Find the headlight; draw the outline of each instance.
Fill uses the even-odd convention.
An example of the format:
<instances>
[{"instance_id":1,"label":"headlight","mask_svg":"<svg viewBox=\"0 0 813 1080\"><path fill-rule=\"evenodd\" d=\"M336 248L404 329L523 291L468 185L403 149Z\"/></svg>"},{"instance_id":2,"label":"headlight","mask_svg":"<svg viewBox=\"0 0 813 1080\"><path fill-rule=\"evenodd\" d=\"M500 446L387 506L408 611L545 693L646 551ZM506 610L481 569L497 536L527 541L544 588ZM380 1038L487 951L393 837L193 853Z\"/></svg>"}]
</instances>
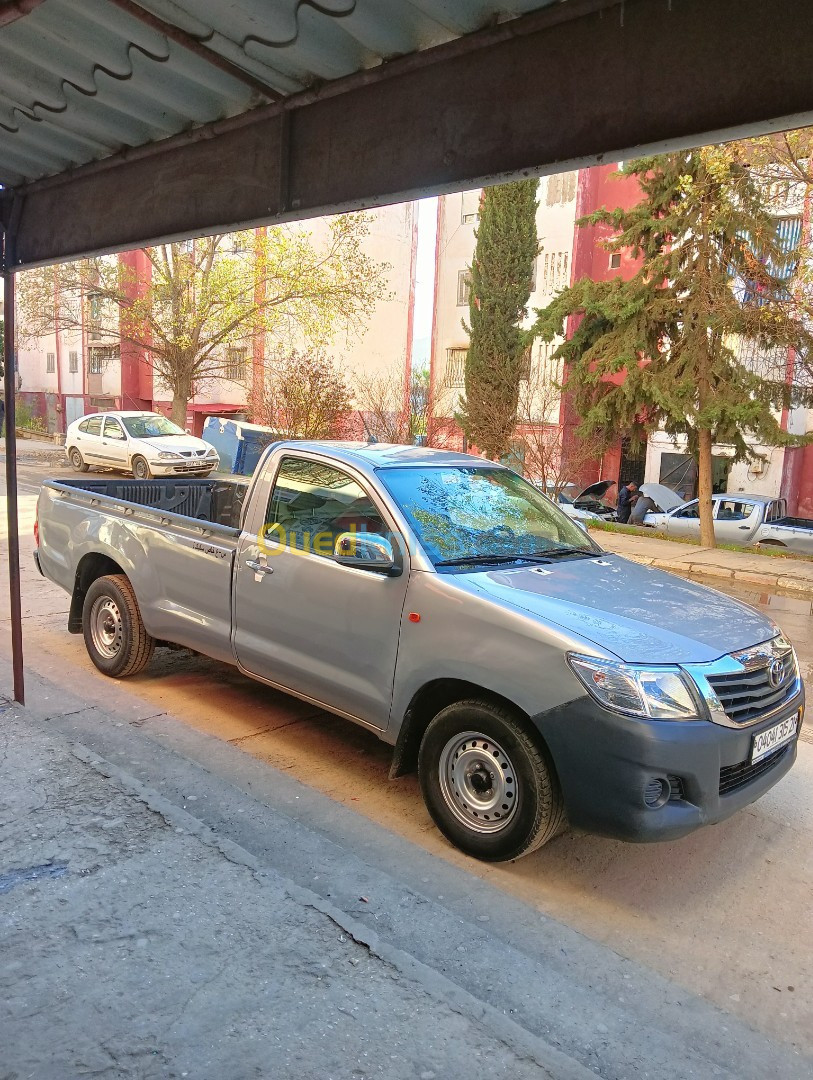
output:
<instances>
[{"instance_id":1,"label":"headlight","mask_svg":"<svg viewBox=\"0 0 813 1080\"><path fill-rule=\"evenodd\" d=\"M218 457L218 453L214 447L210 447L206 455L208 457Z\"/></svg>"},{"instance_id":2,"label":"headlight","mask_svg":"<svg viewBox=\"0 0 813 1080\"><path fill-rule=\"evenodd\" d=\"M702 706L687 676L678 667L643 667L578 655L571 655L567 657L571 668L593 698L604 707L615 711L652 719L671 720L694 720L703 718Z\"/></svg>"},{"instance_id":3,"label":"headlight","mask_svg":"<svg viewBox=\"0 0 813 1080\"><path fill-rule=\"evenodd\" d=\"M171 452L158 452L158 459L171 459L175 460L181 457L179 454Z\"/></svg>"}]
</instances>

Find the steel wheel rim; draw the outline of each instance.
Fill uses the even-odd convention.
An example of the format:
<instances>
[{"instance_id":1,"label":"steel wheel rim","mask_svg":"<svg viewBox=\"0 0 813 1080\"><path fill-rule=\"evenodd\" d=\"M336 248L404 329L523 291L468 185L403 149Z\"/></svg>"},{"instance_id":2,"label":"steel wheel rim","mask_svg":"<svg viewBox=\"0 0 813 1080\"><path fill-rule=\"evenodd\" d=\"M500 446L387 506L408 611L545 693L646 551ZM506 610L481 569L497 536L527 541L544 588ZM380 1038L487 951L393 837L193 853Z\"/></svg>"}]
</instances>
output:
<instances>
[{"instance_id":1,"label":"steel wheel rim","mask_svg":"<svg viewBox=\"0 0 813 1080\"><path fill-rule=\"evenodd\" d=\"M478 732L469 731L455 735L444 747L439 758L439 783L444 800L456 819L472 831L483 834L491 834L504 830L511 822L517 811L517 780L513 763L497 741Z\"/></svg>"},{"instance_id":2,"label":"steel wheel rim","mask_svg":"<svg viewBox=\"0 0 813 1080\"><path fill-rule=\"evenodd\" d=\"M136 478L145 479L147 475L148 471L146 464L142 459L136 461L133 472L134 471Z\"/></svg>"},{"instance_id":3,"label":"steel wheel rim","mask_svg":"<svg viewBox=\"0 0 813 1080\"><path fill-rule=\"evenodd\" d=\"M111 597L103 596L95 600L91 609L90 620L91 637L95 648L100 655L106 659L114 659L120 653L123 636L123 625L119 607Z\"/></svg>"},{"instance_id":4,"label":"steel wheel rim","mask_svg":"<svg viewBox=\"0 0 813 1080\"><path fill-rule=\"evenodd\" d=\"M75 449L71 451L71 464L75 469L79 469L83 463L83 460L79 451Z\"/></svg>"}]
</instances>

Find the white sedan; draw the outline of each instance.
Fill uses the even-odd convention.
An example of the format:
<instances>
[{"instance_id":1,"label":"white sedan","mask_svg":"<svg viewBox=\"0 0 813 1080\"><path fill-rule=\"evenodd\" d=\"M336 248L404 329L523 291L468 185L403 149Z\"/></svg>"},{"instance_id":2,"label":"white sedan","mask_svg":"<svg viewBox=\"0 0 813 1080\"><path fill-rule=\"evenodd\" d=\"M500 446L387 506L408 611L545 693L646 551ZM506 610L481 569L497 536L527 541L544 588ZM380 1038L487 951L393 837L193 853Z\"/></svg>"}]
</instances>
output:
<instances>
[{"instance_id":1,"label":"white sedan","mask_svg":"<svg viewBox=\"0 0 813 1080\"><path fill-rule=\"evenodd\" d=\"M86 472L91 465L131 472L136 479L148 479L153 476L186 475L206 476L219 465L219 455L210 444L189 434L161 414L125 411L93 414L80 418L68 427L66 438L66 455L75 470Z\"/></svg>"}]
</instances>

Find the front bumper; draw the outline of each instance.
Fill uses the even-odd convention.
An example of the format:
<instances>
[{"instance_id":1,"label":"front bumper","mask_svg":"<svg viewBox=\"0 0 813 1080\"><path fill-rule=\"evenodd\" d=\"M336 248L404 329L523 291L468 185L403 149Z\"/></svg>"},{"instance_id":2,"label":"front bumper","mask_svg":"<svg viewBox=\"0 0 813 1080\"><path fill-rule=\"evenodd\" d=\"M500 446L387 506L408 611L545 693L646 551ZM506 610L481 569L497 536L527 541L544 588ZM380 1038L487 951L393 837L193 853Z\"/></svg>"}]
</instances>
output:
<instances>
[{"instance_id":1,"label":"front bumper","mask_svg":"<svg viewBox=\"0 0 813 1080\"><path fill-rule=\"evenodd\" d=\"M732 769L749 761L753 736L804 707L804 691L801 685L797 694L788 700L780 713L763 722L740 728L727 728L708 721L650 721L606 711L587 695L532 718L547 743L557 771L570 824L591 832L627 841L646 842L677 839L704 825L720 822L763 795L787 773L796 759L797 740L775 752L762 770ZM668 780L671 776L680 779L678 793L657 807L648 807L643 798L647 786L654 779Z\"/></svg>"},{"instance_id":2,"label":"front bumper","mask_svg":"<svg viewBox=\"0 0 813 1080\"><path fill-rule=\"evenodd\" d=\"M181 461L149 461L149 467L153 476L176 476L188 474L198 474L204 472L208 473L219 467L219 459L200 458L198 459L185 459Z\"/></svg>"}]
</instances>

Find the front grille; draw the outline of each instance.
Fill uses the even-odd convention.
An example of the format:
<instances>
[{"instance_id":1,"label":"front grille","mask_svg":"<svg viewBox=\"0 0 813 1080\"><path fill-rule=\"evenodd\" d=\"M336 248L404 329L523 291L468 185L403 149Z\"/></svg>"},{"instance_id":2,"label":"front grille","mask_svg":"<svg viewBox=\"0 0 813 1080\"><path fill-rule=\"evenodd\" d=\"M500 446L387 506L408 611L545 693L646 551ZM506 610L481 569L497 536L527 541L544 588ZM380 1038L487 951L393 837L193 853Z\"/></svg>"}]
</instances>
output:
<instances>
[{"instance_id":1,"label":"front grille","mask_svg":"<svg viewBox=\"0 0 813 1080\"><path fill-rule=\"evenodd\" d=\"M756 763L743 762L735 765L721 768L719 790L720 795L729 793L759 777L776 765L792 750L794 743L789 744L778 748Z\"/></svg>"},{"instance_id":2,"label":"front grille","mask_svg":"<svg viewBox=\"0 0 813 1080\"><path fill-rule=\"evenodd\" d=\"M770 674L772 661L768 661L764 665L732 674L710 675L708 681L722 703L723 709L730 720L740 724L749 723L778 707L793 694L796 685L797 671L793 652L788 652L780 657L784 665L781 679L777 686L771 685Z\"/></svg>"}]
</instances>

